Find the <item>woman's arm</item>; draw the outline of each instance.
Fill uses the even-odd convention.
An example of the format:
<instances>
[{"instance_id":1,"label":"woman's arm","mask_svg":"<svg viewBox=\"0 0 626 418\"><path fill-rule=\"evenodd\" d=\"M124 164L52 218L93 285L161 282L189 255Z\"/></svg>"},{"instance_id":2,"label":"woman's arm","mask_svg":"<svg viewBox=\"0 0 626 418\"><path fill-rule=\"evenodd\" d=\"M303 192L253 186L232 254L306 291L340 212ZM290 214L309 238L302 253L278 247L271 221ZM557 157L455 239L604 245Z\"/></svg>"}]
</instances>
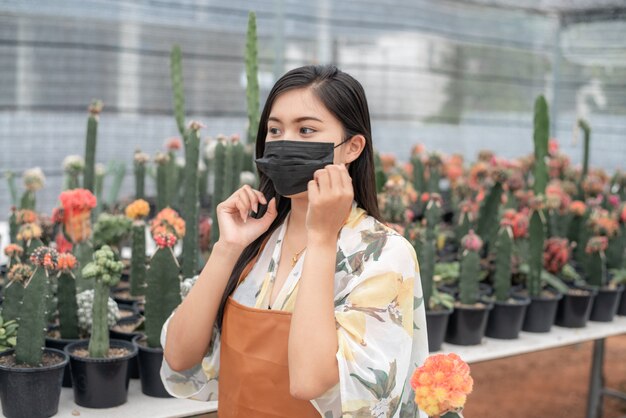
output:
<instances>
[{"instance_id":1,"label":"woman's arm","mask_svg":"<svg viewBox=\"0 0 626 418\"><path fill-rule=\"evenodd\" d=\"M291 394L295 398L308 400L318 398L340 380L336 357L338 342L334 311L334 281L337 237L323 240L323 239L312 242L308 239L307 250L290 329L288 356Z\"/></svg>"},{"instance_id":2,"label":"woman's arm","mask_svg":"<svg viewBox=\"0 0 626 418\"><path fill-rule=\"evenodd\" d=\"M190 292L176 310L168 325L166 344L164 348L164 357L171 369L178 372L188 369L201 362L207 351L211 340L215 321L223 293L231 273L241 252L239 248L222 244L218 242L214 246L210 257Z\"/></svg>"}]
</instances>

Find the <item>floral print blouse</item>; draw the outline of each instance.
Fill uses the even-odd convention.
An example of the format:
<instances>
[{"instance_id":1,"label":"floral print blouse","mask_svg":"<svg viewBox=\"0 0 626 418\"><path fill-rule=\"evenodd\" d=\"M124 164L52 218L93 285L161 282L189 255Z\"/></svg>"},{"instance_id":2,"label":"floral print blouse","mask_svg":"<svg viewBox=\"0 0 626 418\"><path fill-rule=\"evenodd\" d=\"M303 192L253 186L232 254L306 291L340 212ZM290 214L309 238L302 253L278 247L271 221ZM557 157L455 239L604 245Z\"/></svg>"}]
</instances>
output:
<instances>
[{"instance_id":1,"label":"floral print blouse","mask_svg":"<svg viewBox=\"0 0 626 418\"><path fill-rule=\"evenodd\" d=\"M351 213L342 229L337 243L334 306L339 345L337 355L340 381L320 397L311 401L323 418L351 417L355 418L428 417L415 406L410 378L415 367L422 365L428 355L425 313L418 264L414 249L402 236L367 214L353 202ZM220 335L216 328L207 354L199 365L182 372L176 372L170 369L166 361L162 362L161 377L167 391L174 397L194 399L204 401L217 400L220 359ZM271 290L279 260L288 218L272 235L249 274L232 295L236 301L244 305L262 309L268 309ZM305 252L297 261L271 308L291 312L294 308ZM168 320L162 328L161 343L165 345Z\"/></svg>"}]
</instances>

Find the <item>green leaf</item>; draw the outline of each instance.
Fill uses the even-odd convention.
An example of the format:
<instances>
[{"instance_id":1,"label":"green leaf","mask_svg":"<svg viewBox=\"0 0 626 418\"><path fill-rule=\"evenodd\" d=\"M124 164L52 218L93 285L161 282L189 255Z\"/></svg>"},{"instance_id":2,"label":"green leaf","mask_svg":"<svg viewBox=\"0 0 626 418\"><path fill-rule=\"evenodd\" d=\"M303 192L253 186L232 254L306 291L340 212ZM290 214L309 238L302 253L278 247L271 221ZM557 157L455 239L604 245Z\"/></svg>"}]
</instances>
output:
<instances>
[{"instance_id":1,"label":"green leaf","mask_svg":"<svg viewBox=\"0 0 626 418\"><path fill-rule=\"evenodd\" d=\"M373 394L376 399L381 399L381 397L383 390L381 387L376 384L368 382L359 376L351 373L350 375L355 378L367 389Z\"/></svg>"}]
</instances>

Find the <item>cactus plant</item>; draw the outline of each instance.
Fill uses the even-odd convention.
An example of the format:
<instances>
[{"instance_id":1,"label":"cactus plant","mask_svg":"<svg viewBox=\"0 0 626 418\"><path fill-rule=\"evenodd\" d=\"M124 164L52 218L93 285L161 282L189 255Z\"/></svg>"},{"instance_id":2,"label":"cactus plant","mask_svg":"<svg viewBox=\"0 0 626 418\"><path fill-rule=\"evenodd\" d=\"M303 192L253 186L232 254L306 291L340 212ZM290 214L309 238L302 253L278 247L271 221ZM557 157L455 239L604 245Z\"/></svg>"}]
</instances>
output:
<instances>
[{"instance_id":1,"label":"cactus plant","mask_svg":"<svg viewBox=\"0 0 626 418\"><path fill-rule=\"evenodd\" d=\"M80 187L80 174L84 172L85 167L84 158L78 155L69 155L63 159L64 185L63 190L75 189Z\"/></svg>"},{"instance_id":2,"label":"cactus plant","mask_svg":"<svg viewBox=\"0 0 626 418\"><path fill-rule=\"evenodd\" d=\"M493 238L497 232L498 225L497 221L503 192L502 180L498 178L481 206L478 218L477 231L478 235L484 240L485 244L489 245L493 240Z\"/></svg>"},{"instance_id":3,"label":"cactus plant","mask_svg":"<svg viewBox=\"0 0 626 418\"><path fill-rule=\"evenodd\" d=\"M439 193L440 191L439 182L440 184L441 174L442 160L439 154L433 152L429 157L427 162L428 168L428 178L427 187L429 192L434 193Z\"/></svg>"},{"instance_id":4,"label":"cactus plant","mask_svg":"<svg viewBox=\"0 0 626 418\"><path fill-rule=\"evenodd\" d=\"M18 242L22 242L22 246L25 250L25 257L28 258L33 252L37 248L43 245L41 239L43 231L39 225L33 222L29 223L26 223L20 226L16 237Z\"/></svg>"},{"instance_id":5,"label":"cactus plant","mask_svg":"<svg viewBox=\"0 0 626 418\"><path fill-rule=\"evenodd\" d=\"M41 364L47 327L47 301L50 297L48 279L49 275L54 273L57 267L58 253L54 249L47 247L38 247L31 256L31 262L36 267L24 288L24 294L18 324L17 338L15 350L17 363L32 366L37 366Z\"/></svg>"},{"instance_id":6,"label":"cactus plant","mask_svg":"<svg viewBox=\"0 0 626 418\"><path fill-rule=\"evenodd\" d=\"M257 35L256 22L256 15L253 11L249 12L248 21L245 55L246 73L247 79L246 90L248 125L247 139L250 144L255 143L257 134L260 115L259 112L259 93L258 70Z\"/></svg>"},{"instance_id":7,"label":"cactus plant","mask_svg":"<svg viewBox=\"0 0 626 418\"><path fill-rule=\"evenodd\" d=\"M145 294L146 278L146 266L145 259L146 247L145 232L146 224L144 219L148 216L149 210L149 205L145 200L139 199L128 205L125 211L127 217L132 220L132 245L130 275L130 288L131 296L136 297L141 296Z\"/></svg>"},{"instance_id":8,"label":"cactus plant","mask_svg":"<svg viewBox=\"0 0 626 418\"><path fill-rule=\"evenodd\" d=\"M543 95L541 95L535 100L534 117L534 157L535 157L533 174L534 180L533 189L536 195L544 194L549 179L546 161L548 154L549 128L549 122L548 105Z\"/></svg>"},{"instance_id":9,"label":"cactus plant","mask_svg":"<svg viewBox=\"0 0 626 418\"><path fill-rule=\"evenodd\" d=\"M582 119L578 119L578 126L582 129L584 136L583 161L583 166L582 171L579 182L579 197L582 198L583 196L583 191L582 186L583 182L586 178L588 173L589 164L590 146L590 127L588 123Z\"/></svg>"},{"instance_id":10,"label":"cactus plant","mask_svg":"<svg viewBox=\"0 0 626 418\"><path fill-rule=\"evenodd\" d=\"M189 125L189 129L186 138L185 150L186 154L185 177L183 208L183 218L187 226L187 231L183 240L183 261L182 269L184 277L190 277L194 275L197 269L198 261L198 244L199 236L198 231L199 209L199 195L197 171L199 156L199 149L200 141L198 131L203 125L193 120Z\"/></svg>"},{"instance_id":11,"label":"cactus plant","mask_svg":"<svg viewBox=\"0 0 626 418\"><path fill-rule=\"evenodd\" d=\"M171 313L181 303L181 284L179 276L180 268L172 249L177 240L176 235L170 232L158 232L153 236L158 247L151 260L149 269L150 279L146 292L145 317L145 330L149 347L160 347L160 336L163 325Z\"/></svg>"},{"instance_id":12,"label":"cactus plant","mask_svg":"<svg viewBox=\"0 0 626 418\"><path fill-rule=\"evenodd\" d=\"M570 259L570 246L567 239L553 237L546 240L545 244L543 260L543 266L545 270L554 275L559 274Z\"/></svg>"},{"instance_id":13,"label":"cactus plant","mask_svg":"<svg viewBox=\"0 0 626 418\"><path fill-rule=\"evenodd\" d=\"M94 218L98 216L102 212L103 200L103 191L104 179L107 173L106 168L103 164L99 163L95 166L95 194L97 203L92 213Z\"/></svg>"},{"instance_id":14,"label":"cactus plant","mask_svg":"<svg viewBox=\"0 0 626 418\"><path fill-rule=\"evenodd\" d=\"M78 316L78 307L76 297L76 284L75 277L73 272L77 265L77 261L74 255L67 253L61 253L58 257L58 265L57 290L59 321L59 330L62 338L67 339L79 339Z\"/></svg>"},{"instance_id":15,"label":"cactus plant","mask_svg":"<svg viewBox=\"0 0 626 418\"><path fill-rule=\"evenodd\" d=\"M9 238L10 242L14 243L17 242L17 235L19 227L18 223L17 222L17 214L16 216L17 208L14 206L11 207L11 212L9 216Z\"/></svg>"},{"instance_id":16,"label":"cactus plant","mask_svg":"<svg viewBox=\"0 0 626 418\"><path fill-rule=\"evenodd\" d=\"M459 295L461 304L466 305L471 305L476 304L479 300L480 264L480 259L479 252L482 247L483 243L480 237L471 230L462 240L462 246L463 250L460 271L460 293Z\"/></svg>"},{"instance_id":17,"label":"cactus plant","mask_svg":"<svg viewBox=\"0 0 626 418\"><path fill-rule=\"evenodd\" d=\"M135 186L135 199L145 199L145 186L146 164L149 160L148 154L144 153L139 150L136 150L134 156L134 164Z\"/></svg>"},{"instance_id":18,"label":"cactus plant","mask_svg":"<svg viewBox=\"0 0 626 418\"><path fill-rule=\"evenodd\" d=\"M157 153L154 159L156 166L156 173L157 203L156 206L158 212L164 209L169 205L168 194L168 173L169 155L162 153Z\"/></svg>"},{"instance_id":19,"label":"cactus plant","mask_svg":"<svg viewBox=\"0 0 626 418\"><path fill-rule=\"evenodd\" d=\"M21 263L22 258L24 254L24 248L17 244L11 243L4 248L4 252L8 259L7 268L8 266L9 270L12 265Z\"/></svg>"},{"instance_id":20,"label":"cactus plant","mask_svg":"<svg viewBox=\"0 0 626 418\"><path fill-rule=\"evenodd\" d=\"M93 257L93 261L86 265L82 270L84 278L94 279L95 283L93 309L92 313L93 317L92 330L88 348L90 357L95 358L102 358L106 357L109 347L109 328L107 322L107 304L109 297L110 287L115 285L119 282L121 273L123 266L120 261L116 261L112 249L105 244L102 248L94 252Z\"/></svg>"},{"instance_id":21,"label":"cactus plant","mask_svg":"<svg viewBox=\"0 0 626 418\"><path fill-rule=\"evenodd\" d=\"M414 189L419 193L421 193L425 191L424 165L421 158L421 155L417 153L412 156L410 160L412 167L412 180Z\"/></svg>"},{"instance_id":22,"label":"cactus plant","mask_svg":"<svg viewBox=\"0 0 626 418\"><path fill-rule=\"evenodd\" d=\"M6 321L19 319L20 310L24 293L24 285L28 279L32 276L33 270L29 264L23 263L17 263L10 268L7 274L8 283L4 288L3 292L2 315Z\"/></svg>"},{"instance_id":23,"label":"cactus plant","mask_svg":"<svg viewBox=\"0 0 626 418\"><path fill-rule=\"evenodd\" d=\"M130 233L132 221L123 215L112 215L108 213L103 213L99 215L93 229L93 236L94 248L99 248L104 245L108 245L118 253L120 242Z\"/></svg>"},{"instance_id":24,"label":"cactus plant","mask_svg":"<svg viewBox=\"0 0 626 418\"><path fill-rule=\"evenodd\" d=\"M15 183L15 178L16 176L14 172L10 170L6 170L4 175L7 181L8 190L9 190L11 198L11 202L12 206L17 207L18 203L18 192L17 187Z\"/></svg>"},{"instance_id":25,"label":"cactus plant","mask_svg":"<svg viewBox=\"0 0 626 418\"><path fill-rule=\"evenodd\" d=\"M436 254L436 227L439 223L441 206L440 199L432 196L426 207L425 220L426 218L426 232L423 236L420 247L420 275L422 284L424 301L426 307L431 309L431 300L434 290L434 277Z\"/></svg>"},{"instance_id":26,"label":"cactus plant","mask_svg":"<svg viewBox=\"0 0 626 418\"><path fill-rule=\"evenodd\" d=\"M174 207L178 207L180 194L182 186L184 173L180 165L184 166L184 160L182 163L177 156L177 152L181 149L182 145L181 140L177 137L172 137L167 140L166 146L168 159L167 160L166 191L167 189L167 206Z\"/></svg>"},{"instance_id":27,"label":"cactus plant","mask_svg":"<svg viewBox=\"0 0 626 418\"><path fill-rule=\"evenodd\" d=\"M112 173L113 177L111 186L108 188L109 192L107 196L106 203L109 208L113 207L118 200L121 188L125 175L126 170L126 166L123 162L119 161L110 161L107 167L107 172Z\"/></svg>"},{"instance_id":28,"label":"cactus plant","mask_svg":"<svg viewBox=\"0 0 626 418\"><path fill-rule=\"evenodd\" d=\"M377 193L381 193L386 183L387 179L386 175L383 169L381 157L379 152L375 151L374 157L375 173L375 177L376 189Z\"/></svg>"},{"instance_id":29,"label":"cactus plant","mask_svg":"<svg viewBox=\"0 0 626 418\"><path fill-rule=\"evenodd\" d=\"M45 176L41 168L35 167L27 170L22 174L25 189L20 202L20 209L26 209L35 210L36 204L36 192L45 186Z\"/></svg>"},{"instance_id":30,"label":"cactus plant","mask_svg":"<svg viewBox=\"0 0 626 418\"><path fill-rule=\"evenodd\" d=\"M584 251L589 255L586 266L587 281L591 286L601 287L606 285L608 281L605 252L608 245L608 241L607 237L601 236L593 236L588 242Z\"/></svg>"},{"instance_id":31,"label":"cactus plant","mask_svg":"<svg viewBox=\"0 0 626 418\"><path fill-rule=\"evenodd\" d=\"M540 295L542 286L541 281L543 266L543 258L544 244L546 237L546 233L545 220L542 212L540 208L535 208L530 216L529 231L529 271L527 285L528 290L530 295L536 297Z\"/></svg>"},{"instance_id":32,"label":"cactus plant","mask_svg":"<svg viewBox=\"0 0 626 418\"><path fill-rule=\"evenodd\" d=\"M83 179L83 188L88 190L93 193L95 190L95 161L97 137L97 132L100 112L102 111L103 105L102 101L98 100L93 100L88 109L89 115L87 125L85 156L84 162L85 168Z\"/></svg>"},{"instance_id":33,"label":"cactus plant","mask_svg":"<svg viewBox=\"0 0 626 418\"><path fill-rule=\"evenodd\" d=\"M512 277L511 272L511 259L513 248L513 234L512 229L508 224L503 224L498 233L495 245L495 252L496 256L494 278L494 284L496 296L496 300L501 301L507 301L510 295L511 281Z\"/></svg>"}]
</instances>

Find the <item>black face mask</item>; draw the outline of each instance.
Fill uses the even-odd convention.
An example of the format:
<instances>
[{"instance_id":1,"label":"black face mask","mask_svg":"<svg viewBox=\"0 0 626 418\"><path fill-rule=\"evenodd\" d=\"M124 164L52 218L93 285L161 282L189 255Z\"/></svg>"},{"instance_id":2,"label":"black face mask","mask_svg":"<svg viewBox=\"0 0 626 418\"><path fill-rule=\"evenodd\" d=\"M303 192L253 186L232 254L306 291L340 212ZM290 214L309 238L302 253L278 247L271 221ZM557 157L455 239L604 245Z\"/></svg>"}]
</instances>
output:
<instances>
[{"instance_id":1,"label":"black face mask","mask_svg":"<svg viewBox=\"0 0 626 418\"><path fill-rule=\"evenodd\" d=\"M315 171L333 163L334 159L334 149L349 140L344 141L335 146L332 142L318 142L283 140L266 142L263 157L256 159L258 169L271 179L278 194L285 196L294 195L306 191L308 182L313 179Z\"/></svg>"}]
</instances>

